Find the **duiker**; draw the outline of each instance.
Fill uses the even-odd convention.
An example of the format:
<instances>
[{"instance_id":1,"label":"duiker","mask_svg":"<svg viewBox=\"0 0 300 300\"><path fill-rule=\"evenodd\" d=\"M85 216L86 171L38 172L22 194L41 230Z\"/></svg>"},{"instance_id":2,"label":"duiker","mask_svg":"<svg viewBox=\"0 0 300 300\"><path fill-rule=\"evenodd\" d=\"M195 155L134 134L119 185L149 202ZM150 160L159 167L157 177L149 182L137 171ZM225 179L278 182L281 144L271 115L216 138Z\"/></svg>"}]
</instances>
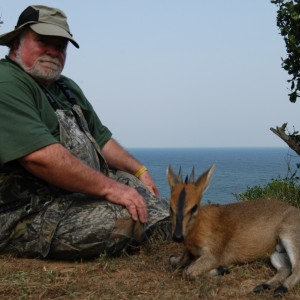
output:
<instances>
[{"instance_id":1,"label":"duiker","mask_svg":"<svg viewBox=\"0 0 300 300\"><path fill-rule=\"evenodd\" d=\"M257 293L267 289L275 288L274 296L280 296L294 286L300 280L300 210L286 203L274 200L263 200L240 202L224 205L200 205L201 199L210 182L215 166L213 165L194 182L194 172L183 182L181 174L175 175L170 165L168 169L168 181L171 189L170 212L172 219L172 236L174 241L185 243L185 252L179 257L171 256L170 261L173 268L186 267L183 274L188 278L192 279L207 272L215 273L226 272L226 267L236 263L243 263L270 256L272 264L277 270L276 275L269 280L255 287L253 291Z\"/></svg>"}]
</instances>

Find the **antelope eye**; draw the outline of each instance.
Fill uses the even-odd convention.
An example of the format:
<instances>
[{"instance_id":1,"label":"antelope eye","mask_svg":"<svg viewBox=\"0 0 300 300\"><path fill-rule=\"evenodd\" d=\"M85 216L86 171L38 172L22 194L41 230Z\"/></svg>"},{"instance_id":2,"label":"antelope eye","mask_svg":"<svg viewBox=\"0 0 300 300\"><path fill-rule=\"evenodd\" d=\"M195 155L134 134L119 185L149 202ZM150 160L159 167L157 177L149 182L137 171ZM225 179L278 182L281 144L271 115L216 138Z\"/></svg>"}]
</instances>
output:
<instances>
[{"instance_id":1,"label":"antelope eye","mask_svg":"<svg viewBox=\"0 0 300 300\"><path fill-rule=\"evenodd\" d=\"M194 214L197 210L198 206L196 203L192 208L191 210L191 214Z\"/></svg>"}]
</instances>

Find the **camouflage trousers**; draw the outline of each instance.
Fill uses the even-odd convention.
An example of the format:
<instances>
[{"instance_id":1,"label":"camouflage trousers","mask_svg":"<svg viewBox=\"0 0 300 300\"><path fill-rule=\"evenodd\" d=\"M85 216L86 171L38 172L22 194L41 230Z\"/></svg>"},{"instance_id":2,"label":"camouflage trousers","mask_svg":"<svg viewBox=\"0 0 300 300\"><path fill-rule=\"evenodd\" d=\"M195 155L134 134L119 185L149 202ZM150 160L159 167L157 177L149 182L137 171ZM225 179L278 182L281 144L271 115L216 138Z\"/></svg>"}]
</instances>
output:
<instances>
[{"instance_id":1,"label":"camouflage trousers","mask_svg":"<svg viewBox=\"0 0 300 300\"><path fill-rule=\"evenodd\" d=\"M152 195L148 190L136 177L121 171L111 171L109 176L117 181L133 187L143 196L148 208L148 224L142 224L132 220L128 211L122 206L111 203L102 198L75 193L52 197L44 195L45 199L37 195L31 196L31 203L15 209L0 213L0 253L10 253L25 257L55 257L63 259L89 258L105 253L109 255L117 255L129 246L137 245L147 239L157 224L164 222L170 223L169 218L169 205L167 199L159 199Z\"/></svg>"}]
</instances>

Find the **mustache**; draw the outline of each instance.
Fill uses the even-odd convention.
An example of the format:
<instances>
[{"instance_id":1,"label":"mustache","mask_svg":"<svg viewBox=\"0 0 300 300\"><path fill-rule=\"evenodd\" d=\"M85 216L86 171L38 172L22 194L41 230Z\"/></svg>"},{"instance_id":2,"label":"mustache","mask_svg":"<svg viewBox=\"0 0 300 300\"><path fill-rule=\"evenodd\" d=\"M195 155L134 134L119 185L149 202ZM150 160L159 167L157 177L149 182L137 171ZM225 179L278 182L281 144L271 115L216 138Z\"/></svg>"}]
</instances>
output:
<instances>
[{"instance_id":1,"label":"mustache","mask_svg":"<svg viewBox=\"0 0 300 300\"><path fill-rule=\"evenodd\" d=\"M40 57L37 60L37 62L46 62L51 63L55 65L59 68L61 68L62 67L60 62L58 58L54 58L47 55L44 55Z\"/></svg>"}]
</instances>

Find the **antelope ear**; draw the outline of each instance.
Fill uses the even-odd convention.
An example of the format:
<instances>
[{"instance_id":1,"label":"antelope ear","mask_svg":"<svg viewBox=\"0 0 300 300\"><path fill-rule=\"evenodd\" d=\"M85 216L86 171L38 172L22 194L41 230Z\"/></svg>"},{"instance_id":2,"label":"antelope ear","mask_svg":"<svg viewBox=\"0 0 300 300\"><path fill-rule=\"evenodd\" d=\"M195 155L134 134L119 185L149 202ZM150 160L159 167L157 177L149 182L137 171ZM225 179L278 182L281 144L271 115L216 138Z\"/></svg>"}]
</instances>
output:
<instances>
[{"instance_id":1,"label":"antelope ear","mask_svg":"<svg viewBox=\"0 0 300 300\"><path fill-rule=\"evenodd\" d=\"M196 188L197 190L197 194L200 196L208 189L211 179L215 169L215 165L213 163L212 166L205 172L199 177L195 183Z\"/></svg>"},{"instance_id":2,"label":"antelope ear","mask_svg":"<svg viewBox=\"0 0 300 300\"><path fill-rule=\"evenodd\" d=\"M179 184L179 180L178 178L173 171L171 165L169 165L168 168L167 173L168 177L168 181L169 185L171 188L172 190L175 186L175 185Z\"/></svg>"}]
</instances>

